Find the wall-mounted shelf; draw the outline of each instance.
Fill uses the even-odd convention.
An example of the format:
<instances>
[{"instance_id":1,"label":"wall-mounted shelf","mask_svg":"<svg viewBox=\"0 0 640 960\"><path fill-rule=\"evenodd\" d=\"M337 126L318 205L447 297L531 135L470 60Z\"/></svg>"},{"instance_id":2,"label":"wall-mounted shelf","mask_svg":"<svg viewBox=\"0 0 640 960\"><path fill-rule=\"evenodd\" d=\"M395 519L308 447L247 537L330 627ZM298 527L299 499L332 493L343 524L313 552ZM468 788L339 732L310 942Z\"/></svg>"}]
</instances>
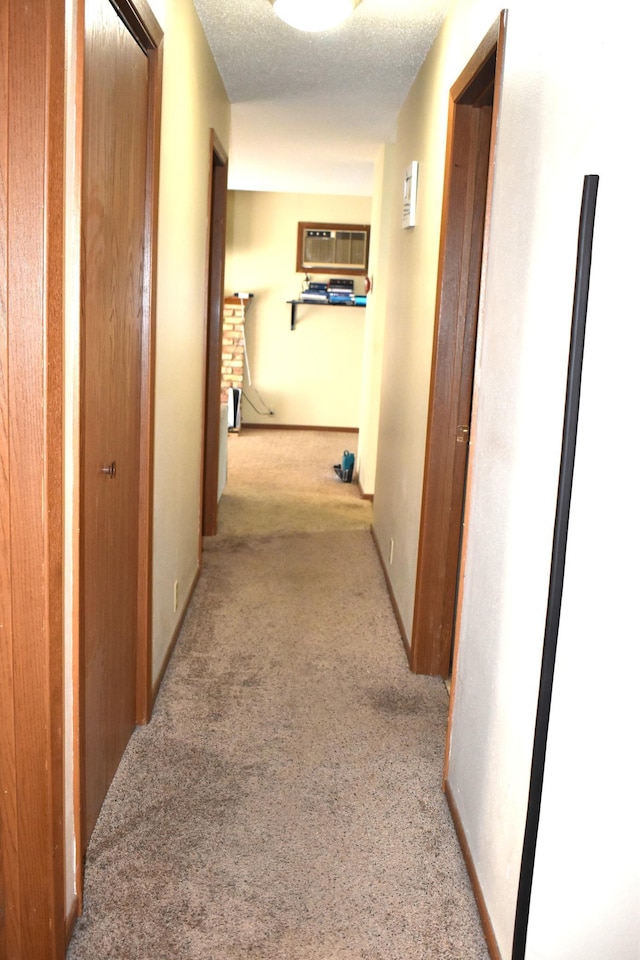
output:
<instances>
[{"instance_id":1,"label":"wall-mounted shelf","mask_svg":"<svg viewBox=\"0 0 640 960\"><path fill-rule=\"evenodd\" d=\"M286 301L291 307L291 331L295 330L297 318L297 307L300 305L312 307L333 307L353 309L364 308L366 304L332 302L326 301L310 301L297 299Z\"/></svg>"}]
</instances>

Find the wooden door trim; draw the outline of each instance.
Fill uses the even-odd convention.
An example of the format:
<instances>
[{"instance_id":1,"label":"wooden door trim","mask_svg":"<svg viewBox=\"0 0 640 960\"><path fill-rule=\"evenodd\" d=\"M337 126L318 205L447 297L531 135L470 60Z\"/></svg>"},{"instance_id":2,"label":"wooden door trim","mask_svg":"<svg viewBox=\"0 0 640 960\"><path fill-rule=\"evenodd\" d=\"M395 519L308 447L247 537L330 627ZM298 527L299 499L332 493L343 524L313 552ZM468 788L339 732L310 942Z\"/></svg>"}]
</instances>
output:
<instances>
[{"instance_id":1,"label":"wooden door trim","mask_svg":"<svg viewBox=\"0 0 640 960\"><path fill-rule=\"evenodd\" d=\"M111 0L146 53L149 61L149 97L147 127L148 139L146 182L145 254L144 274L145 292L141 350L142 354L141 373L140 477L139 492L138 633L136 719L139 724L148 722L153 706L152 683L152 591L154 436L157 268L157 246L159 190L160 130L162 91L163 33L146 0Z\"/></svg>"},{"instance_id":2,"label":"wooden door trim","mask_svg":"<svg viewBox=\"0 0 640 960\"><path fill-rule=\"evenodd\" d=\"M163 41L163 32L147 0L109 0L124 21L128 29L146 53L149 54L161 49Z\"/></svg>"},{"instance_id":3,"label":"wooden door trim","mask_svg":"<svg viewBox=\"0 0 640 960\"><path fill-rule=\"evenodd\" d=\"M470 276L467 269L468 252L486 237L486 222L481 230L479 216L485 213L495 140L496 109L483 134L481 116L496 69L495 59L503 14L486 36L451 89L450 96L436 309L422 503L410 665L414 672L446 676L449 670L454 623L462 514L462 504L453 499L452 481L455 470L461 470L460 455L466 456L466 444L456 442L460 389L466 378L472 379L474 357L468 353L469 326L477 321L477 294L481 281L485 253L475 259L477 276ZM489 140L489 173L485 171L486 197L477 191L470 196L468 186L483 174L476 169L474 143L485 134ZM470 234L458 228L461 222L474 224Z\"/></svg>"},{"instance_id":4,"label":"wooden door trim","mask_svg":"<svg viewBox=\"0 0 640 960\"><path fill-rule=\"evenodd\" d=\"M64 14L64 0L49 0L37 6L8 1L0 9L0 317L0 866L4 907L0 925L0 956L61 960L64 952L63 699L63 410Z\"/></svg>"},{"instance_id":5,"label":"wooden door trim","mask_svg":"<svg viewBox=\"0 0 640 960\"><path fill-rule=\"evenodd\" d=\"M495 82L490 151L490 158L494 156L498 128L504 67L507 15L506 11L502 11L497 26ZM459 644L455 643L447 731L446 737L443 782L446 790L448 780L452 733L452 719L454 711L457 683L457 672L459 652ZM488 238L490 234L491 222L492 199L494 186L494 164L490 159L487 192L487 210L485 222L485 242L483 248L482 277L481 283L483 283L486 270L488 247ZM459 637L462 605L461 601L463 592L468 540L468 523L464 522L460 557L459 579L461 584L454 629L454 637ZM470 457L467 482L471 487L473 471L473 457ZM465 522L469 507L468 499L465 505Z\"/></svg>"},{"instance_id":6,"label":"wooden door trim","mask_svg":"<svg viewBox=\"0 0 640 960\"><path fill-rule=\"evenodd\" d=\"M224 306L224 273L226 234L227 186L228 159L225 149L215 132L211 129L211 164L209 205L210 217L208 237L208 286L205 343L205 373L203 433L201 508L201 528L203 537L217 534L217 520L220 434L222 338L222 326Z\"/></svg>"}]
</instances>

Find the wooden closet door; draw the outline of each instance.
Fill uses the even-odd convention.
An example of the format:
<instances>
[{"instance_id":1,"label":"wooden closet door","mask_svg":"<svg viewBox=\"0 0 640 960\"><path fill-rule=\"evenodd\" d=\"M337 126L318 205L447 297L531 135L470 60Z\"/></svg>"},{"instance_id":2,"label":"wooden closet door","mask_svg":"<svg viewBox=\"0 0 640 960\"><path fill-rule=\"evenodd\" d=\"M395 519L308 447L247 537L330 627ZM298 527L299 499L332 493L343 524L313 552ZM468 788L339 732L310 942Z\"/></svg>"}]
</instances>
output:
<instances>
[{"instance_id":1,"label":"wooden closet door","mask_svg":"<svg viewBox=\"0 0 640 960\"><path fill-rule=\"evenodd\" d=\"M107 791L136 722L136 690L138 530L140 482L140 427L147 149L149 60L107 0L86 0L83 146L82 234L81 563L81 715L83 810L83 850L87 845Z\"/></svg>"}]
</instances>

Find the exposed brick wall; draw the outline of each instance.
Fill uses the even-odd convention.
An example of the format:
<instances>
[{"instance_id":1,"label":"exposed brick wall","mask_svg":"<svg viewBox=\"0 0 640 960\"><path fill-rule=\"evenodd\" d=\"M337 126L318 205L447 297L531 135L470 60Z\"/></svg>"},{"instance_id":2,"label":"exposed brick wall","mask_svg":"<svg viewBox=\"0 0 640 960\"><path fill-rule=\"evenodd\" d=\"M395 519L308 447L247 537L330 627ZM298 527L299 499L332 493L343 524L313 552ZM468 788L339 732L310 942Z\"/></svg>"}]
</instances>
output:
<instances>
[{"instance_id":1,"label":"exposed brick wall","mask_svg":"<svg viewBox=\"0 0 640 960\"><path fill-rule=\"evenodd\" d=\"M226 403L228 399L228 389L232 387L242 389L243 385L244 355L244 333L245 313L249 303L247 299L230 296L225 298L224 305L222 339L221 392L221 401Z\"/></svg>"}]
</instances>

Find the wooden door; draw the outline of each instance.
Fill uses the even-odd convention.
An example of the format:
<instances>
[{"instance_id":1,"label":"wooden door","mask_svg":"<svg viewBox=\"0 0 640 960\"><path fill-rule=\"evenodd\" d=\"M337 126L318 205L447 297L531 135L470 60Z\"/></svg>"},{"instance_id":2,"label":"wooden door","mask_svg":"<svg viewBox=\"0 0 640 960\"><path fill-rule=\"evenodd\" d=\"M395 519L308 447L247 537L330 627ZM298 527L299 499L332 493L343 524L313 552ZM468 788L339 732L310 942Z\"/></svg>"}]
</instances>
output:
<instances>
[{"instance_id":1,"label":"wooden door","mask_svg":"<svg viewBox=\"0 0 640 960\"><path fill-rule=\"evenodd\" d=\"M495 105L499 97L498 62L502 57L504 26L501 18L498 38L487 37L451 90L434 346L432 366L415 604L410 656L410 667L416 672L446 677L450 670L455 619L471 419L471 407L487 200L492 172L491 159L495 135Z\"/></svg>"},{"instance_id":2,"label":"wooden door","mask_svg":"<svg viewBox=\"0 0 640 960\"><path fill-rule=\"evenodd\" d=\"M224 303L224 272L227 198L227 154L213 130L211 136L212 143L210 217L208 303L206 349L205 406L203 455L202 512L202 536L214 536L217 532L220 432L222 335L221 334Z\"/></svg>"},{"instance_id":3,"label":"wooden door","mask_svg":"<svg viewBox=\"0 0 640 960\"><path fill-rule=\"evenodd\" d=\"M82 846L86 848L104 798L136 722L136 689L141 431L141 390L144 313L148 84L148 58L107 0L90 0L86 6L83 141L82 237L82 339L81 616L81 717L83 785Z\"/></svg>"}]
</instances>

